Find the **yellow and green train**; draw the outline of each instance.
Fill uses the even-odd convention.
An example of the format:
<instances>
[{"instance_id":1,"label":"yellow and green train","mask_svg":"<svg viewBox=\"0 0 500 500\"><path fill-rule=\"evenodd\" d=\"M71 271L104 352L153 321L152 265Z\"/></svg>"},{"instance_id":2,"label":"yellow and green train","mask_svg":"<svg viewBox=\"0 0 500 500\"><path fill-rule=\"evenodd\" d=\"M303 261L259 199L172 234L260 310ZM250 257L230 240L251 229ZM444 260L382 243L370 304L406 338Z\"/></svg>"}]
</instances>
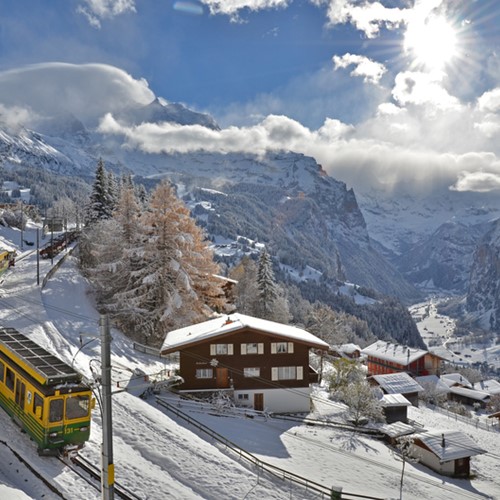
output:
<instances>
[{"instance_id":1,"label":"yellow and green train","mask_svg":"<svg viewBox=\"0 0 500 500\"><path fill-rule=\"evenodd\" d=\"M16 252L14 251L10 251L2 249L0 249L0 274L1 274L11 267L13 267L15 263Z\"/></svg>"},{"instance_id":2,"label":"yellow and green train","mask_svg":"<svg viewBox=\"0 0 500 500\"><path fill-rule=\"evenodd\" d=\"M39 454L50 455L57 454L66 450L81 448L90 437L91 410L94 405L91 388L82 381L82 376L71 367L13 328L0 327L0 404L20 427L37 443Z\"/></svg>"}]
</instances>

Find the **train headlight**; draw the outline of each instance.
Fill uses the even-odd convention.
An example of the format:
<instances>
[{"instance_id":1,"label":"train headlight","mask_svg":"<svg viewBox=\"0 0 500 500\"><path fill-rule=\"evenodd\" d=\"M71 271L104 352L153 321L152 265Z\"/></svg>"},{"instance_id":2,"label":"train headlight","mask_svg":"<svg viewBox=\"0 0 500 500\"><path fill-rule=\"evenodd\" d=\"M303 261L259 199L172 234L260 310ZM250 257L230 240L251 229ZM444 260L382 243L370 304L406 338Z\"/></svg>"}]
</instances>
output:
<instances>
[{"instance_id":1,"label":"train headlight","mask_svg":"<svg viewBox=\"0 0 500 500\"><path fill-rule=\"evenodd\" d=\"M58 436L58 432L53 432L49 434L49 438L56 438Z\"/></svg>"},{"instance_id":2,"label":"train headlight","mask_svg":"<svg viewBox=\"0 0 500 500\"><path fill-rule=\"evenodd\" d=\"M79 430L82 432L86 432L88 430L88 426L83 426L85 427L81 427Z\"/></svg>"}]
</instances>

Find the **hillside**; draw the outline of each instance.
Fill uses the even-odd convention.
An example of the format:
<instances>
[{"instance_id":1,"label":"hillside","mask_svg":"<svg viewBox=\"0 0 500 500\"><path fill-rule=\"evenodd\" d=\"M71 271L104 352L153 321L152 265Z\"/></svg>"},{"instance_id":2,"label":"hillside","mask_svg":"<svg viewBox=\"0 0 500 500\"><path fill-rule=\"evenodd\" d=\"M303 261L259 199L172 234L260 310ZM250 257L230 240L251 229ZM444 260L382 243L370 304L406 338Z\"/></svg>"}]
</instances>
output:
<instances>
[{"instance_id":1,"label":"hillside","mask_svg":"<svg viewBox=\"0 0 500 500\"><path fill-rule=\"evenodd\" d=\"M161 411L152 398L144 400L123 392L113 396L114 454L116 480L141 498L155 499L172 498L285 499L291 496L290 484L260 473L236 456L195 432L192 427ZM402 463L395 453L383 443L350 432L306 426L297 423L210 416L196 411L191 415L263 460L327 486L341 486L344 491L381 498L398 497ZM70 257L42 290L35 283L35 260L33 255L27 254L5 278L1 286L2 304L0 320L3 325L14 326L67 362L73 362L77 368L89 376L89 359L99 358L99 346L92 342L80 351L79 333L97 334L97 314L86 293L86 282L78 273ZM477 475L472 481L450 479L445 482L427 469L417 464L407 462L404 486L404 499L494 498L499 487L495 451L499 444L497 434L462 425L461 430L474 437L480 445L492 452L473 459L473 467ZM0 411L0 439L6 441L68 496L76 500L100 497L88 484L77 479L58 462L37 455L33 444ZM112 349L113 381L126 385L136 367L152 374L170 366L164 361L153 360L132 350L130 342L117 331L113 331ZM26 499L48 494L46 488L12 457L6 452L9 459L0 463L0 491ZM412 409L409 417L430 428L455 429L457 422L424 409ZM100 459L101 420L97 409L93 414L91 439L82 452L95 463ZM319 392L314 416L324 415L336 420L343 407L325 400ZM302 490L292 495L302 498L318 498ZM41 261L42 277L48 271L49 261Z\"/></svg>"}]
</instances>

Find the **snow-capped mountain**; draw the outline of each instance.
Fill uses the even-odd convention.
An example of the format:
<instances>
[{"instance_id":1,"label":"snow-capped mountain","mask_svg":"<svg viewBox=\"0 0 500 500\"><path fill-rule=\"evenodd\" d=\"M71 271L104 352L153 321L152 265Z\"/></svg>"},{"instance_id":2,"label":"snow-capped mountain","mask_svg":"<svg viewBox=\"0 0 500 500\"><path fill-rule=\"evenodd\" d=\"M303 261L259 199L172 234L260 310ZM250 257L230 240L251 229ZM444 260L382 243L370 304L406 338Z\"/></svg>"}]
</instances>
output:
<instances>
[{"instance_id":1,"label":"snow-capped mountain","mask_svg":"<svg viewBox=\"0 0 500 500\"><path fill-rule=\"evenodd\" d=\"M408 299L416 296L417 292L371 244L364 219L353 191L326 174L314 159L290 152L271 153L261 156L238 153L223 154L202 152L179 154L147 154L137 149L123 148L119 138L95 133L88 133L75 117L67 115L58 123L45 122L44 134L23 130L18 136L3 134L0 138L0 149L3 163L31 165L67 175L93 176L98 158L103 157L107 168L119 173L130 172L142 177L145 182L165 177L169 178L179 186L179 191L194 206L209 207L204 214L199 207L195 213L201 215L212 238L223 237L233 241L243 237L266 244L282 265L290 267L300 272L308 266L330 282L341 278L379 291L386 294ZM215 121L205 115L189 111L181 105L171 105L157 99L148 106L131 110L124 110L122 118L137 123L143 120L180 120L213 128L217 127ZM222 194L214 196L213 190Z\"/></svg>"},{"instance_id":2,"label":"snow-capped mountain","mask_svg":"<svg viewBox=\"0 0 500 500\"><path fill-rule=\"evenodd\" d=\"M493 226L491 230L487 233L478 246L474 254L471 272L469 287L467 295L466 307L471 319L476 320L483 329L500 331L500 219L498 219Z\"/></svg>"}]
</instances>

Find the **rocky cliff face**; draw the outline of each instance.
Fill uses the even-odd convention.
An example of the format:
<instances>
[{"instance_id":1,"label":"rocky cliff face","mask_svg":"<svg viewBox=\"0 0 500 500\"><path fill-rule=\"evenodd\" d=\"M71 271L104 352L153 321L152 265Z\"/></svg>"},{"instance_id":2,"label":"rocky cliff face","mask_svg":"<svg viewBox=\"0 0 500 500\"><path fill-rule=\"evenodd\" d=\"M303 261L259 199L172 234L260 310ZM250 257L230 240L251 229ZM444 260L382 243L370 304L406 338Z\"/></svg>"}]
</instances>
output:
<instances>
[{"instance_id":1,"label":"rocky cliff face","mask_svg":"<svg viewBox=\"0 0 500 500\"><path fill-rule=\"evenodd\" d=\"M475 320L482 328L500 331L500 219L498 219L491 230L487 233L478 246L474 254L466 303L467 311L469 315L469 319Z\"/></svg>"},{"instance_id":2,"label":"rocky cliff face","mask_svg":"<svg viewBox=\"0 0 500 500\"><path fill-rule=\"evenodd\" d=\"M459 222L448 222L443 224L428 238L413 246L396 260L398 268L409 281L427 289L435 289L448 290L459 293L465 292L468 286L470 271L476 246L487 230L487 224L468 226Z\"/></svg>"}]
</instances>

